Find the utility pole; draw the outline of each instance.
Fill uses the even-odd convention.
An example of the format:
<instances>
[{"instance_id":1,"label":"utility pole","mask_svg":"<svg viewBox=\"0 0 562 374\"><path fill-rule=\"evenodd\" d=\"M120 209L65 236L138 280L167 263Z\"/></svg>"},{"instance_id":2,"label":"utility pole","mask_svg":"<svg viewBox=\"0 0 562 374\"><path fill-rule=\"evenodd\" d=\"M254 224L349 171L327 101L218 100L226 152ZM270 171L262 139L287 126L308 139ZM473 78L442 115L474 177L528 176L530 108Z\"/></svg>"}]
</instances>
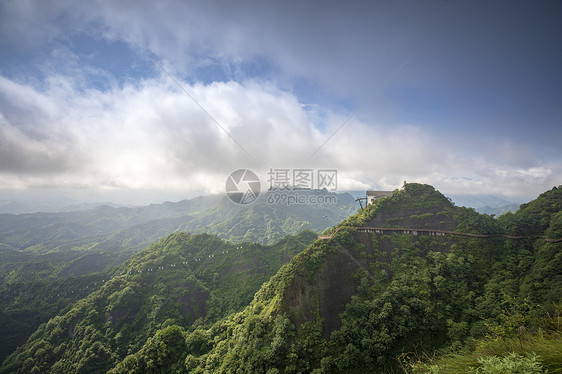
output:
<instances>
[{"instance_id":1,"label":"utility pole","mask_svg":"<svg viewBox=\"0 0 562 374\"><path fill-rule=\"evenodd\" d=\"M363 205L362 201L365 201L365 205L366 207L367 203L368 198L367 197L363 198L359 197L360 198L356 198L355 201L358 201L360 204L362 210L364 208Z\"/></svg>"}]
</instances>

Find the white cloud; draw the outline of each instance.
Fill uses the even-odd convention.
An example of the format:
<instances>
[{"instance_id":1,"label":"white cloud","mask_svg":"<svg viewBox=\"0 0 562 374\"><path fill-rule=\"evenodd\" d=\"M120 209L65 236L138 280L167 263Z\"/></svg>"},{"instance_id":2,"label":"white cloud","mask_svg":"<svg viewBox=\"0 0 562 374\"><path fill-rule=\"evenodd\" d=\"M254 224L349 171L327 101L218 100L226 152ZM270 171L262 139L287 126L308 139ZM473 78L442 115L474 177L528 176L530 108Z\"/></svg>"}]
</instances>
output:
<instances>
[{"instance_id":1,"label":"white cloud","mask_svg":"<svg viewBox=\"0 0 562 374\"><path fill-rule=\"evenodd\" d=\"M73 85L72 80L48 79L42 89L0 78L0 96L15 98L0 120L0 152L3 156L0 166L0 188L55 188L117 191L121 190L182 191L188 196L197 193L221 193L227 175L234 169L246 167L256 170L265 179L268 168L338 168L340 189L361 189L372 188L393 189L401 186L403 181L429 183L450 193L503 193L511 191L520 195L533 195L560 183L560 165L536 166L526 168L502 167L506 160L482 157L468 159L459 156L463 151L441 142L438 137L412 125L389 127L363 123L353 120L344 127L308 162L308 157L344 120L343 116L328 111L325 121L326 128L321 132L309 118L317 118L290 93L279 90L271 83L248 82L244 84L235 82L183 85L254 158L250 159L196 104L169 79L164 76L157 79L145 80L136 85L127 85L105 92L94 90L82 91ZM27 117L30 123L17 123Z\"/></svg>"},{"instance_id":2,"label":"white cloud","mask_svg":"<svg viewBox=\"0 0 562 374\"><path fill-rule=\"evenodd\" d=\"M0 82L1 96L15 98L15 105L7 109L0 125L3 136L0 150L5 156L1 168L2 174L19 176L20 180L37 183L36 174L43 174L50 182L62 176L68 180L75 178L80 186L116 188L177 189L194 190L202 188L217 192L216 175L224 176L233 169L251 164L258 168L274 158L282 163L302 153L314 128L295 98L270 86L262 87L252 83L244 86L234 82L186 86L198 100L240 144L255 157L253 161L186 95L171 80L163 79L142 81L138 86L127 85L107 93L94 90L81 91L70 85L61 84L55 79L49 79L44 91L2 78ZM20 122L22 118L29 118L30 128ZM50 161L59 168L47 167Z\"/></svg>"},{"instance_id":3,"label":"white cloud","mask_svg":"<svg viewBox=\"0 0 562 374\"><path fill-rule=\"evenodd\" d=\"M460 99L488 91L478 69L471 71L471 66L484 66L487 75L498 71L488 68L487 53L472 56L470 63L458 63L467 53L455 37L464 33L443 34L438 26L419 29L420 23L454 22L438 4L436 17L417 17L421 8L396 9L384 6L335 3L319 8L313 3L280 3L141 1L79 3L61 0L46 5L39 1L12 1L0 3L0 43L49 50L47 61L41 61L40 75L24 80L0 72L0 188L45 188L166 191L193 193L221 192L228 172L246 166L264 174L269 168L338 168L340 189L393 188L401 186L404 180L429 183L449 193L498 193L531 196L562 183L559 145L552 141L560 131L545 125L546 131L529 131L530 139L516 140L502 129L491 138L485 125L447 131L449 120L469 123L483 118L492 125L496 118L509 121L500 109L480 115L478 106ZM253 156L253 160L163 73L158 77L135 76L131 82L98 66L90 66L71 51L72 36L82 35L127 43L137 54L135 64L154 53L173 71L196 82L209 81L192 74L203 65L219 64L238 81L183 84L204 108ZM323 96L333 95L333 101L357 102L380 82L419 44L425 47L407 68L374 101L340 131L308 161L309 156L342 124L349 112L319 103L303 102L292 82L302 78ZM271 75L236 76L243 65L259 59L273 66ZM473 52L496 51L497 44L465 39ZM92 75L107 82L104 92L90 85ZM547 137L553 145L547 158L540 142ZM450 115L446 105L464 106L463 110ZM427 92L432 103L429 109L420 103ZM487 25L481 32L494 31L497 25ZM477 85L478 93L463 90ZM552 110L545 118L555 117L558 112ZM429 123L436 117L441 123ZM456 97L447 102L449 94Z\"/></svg>"}]
</instances>

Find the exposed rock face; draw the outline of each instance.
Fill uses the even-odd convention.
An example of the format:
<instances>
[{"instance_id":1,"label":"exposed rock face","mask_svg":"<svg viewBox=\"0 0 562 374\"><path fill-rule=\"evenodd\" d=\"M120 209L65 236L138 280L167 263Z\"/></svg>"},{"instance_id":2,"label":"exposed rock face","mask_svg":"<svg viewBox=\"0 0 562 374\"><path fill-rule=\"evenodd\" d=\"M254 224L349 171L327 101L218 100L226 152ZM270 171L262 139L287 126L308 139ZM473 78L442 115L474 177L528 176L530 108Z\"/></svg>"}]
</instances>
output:
<instances>
[{"instance_id":1,"label":"exposed rock face","mask_svg":"<svg viewBox=\"0 0 562 374\"><path fill-rule=\"evenodd\" d=\"M314 321L318 315L323 321L323 334L326 339L330 336L331 332L338 329L341 325L339 314L343 312L346 306L356 292L358 283L352 276L360 267L342 251L328 255L324 263L311 280L300 274L296 276L292 284L285 292L285 303L292 317L294 323L298 328L303 322Z\"/></svg>"}]
</instances>

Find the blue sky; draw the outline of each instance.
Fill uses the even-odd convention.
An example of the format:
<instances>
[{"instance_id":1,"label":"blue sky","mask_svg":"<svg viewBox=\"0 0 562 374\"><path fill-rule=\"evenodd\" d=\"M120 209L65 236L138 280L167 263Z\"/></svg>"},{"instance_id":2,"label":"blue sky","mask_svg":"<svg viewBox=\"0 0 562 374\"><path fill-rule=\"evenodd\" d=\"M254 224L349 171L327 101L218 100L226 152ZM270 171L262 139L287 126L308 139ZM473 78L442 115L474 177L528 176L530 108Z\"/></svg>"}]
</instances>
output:
<instances>
[{"instance_id":1,"label":"blue sky","mask_svg":"<svg viewBox=\"0 0 562 374\"><path fill-rule=\"evenodd\" d=\"M159 202L224 191L224 181L232 170L249 167L265 178L269 168L337 168L340 189L395 189L405 180L428 183L448 194L500 194L515 200L530 198L562 182L562 5L558 1L525 2L503 1L375 1L283 1L205 1L89 1L5 1L0 4L0 186L4 200L16 196L69 196L77 200L120 200L124 203ZM359 105L368 97L373 97L333 137L329 138ZM229 132L229 136L202 110L201 106ZM197 104L175 83L174 78L195 98ZM331 138L310 160L310 155Z\"/></svg>"}]
</instances>

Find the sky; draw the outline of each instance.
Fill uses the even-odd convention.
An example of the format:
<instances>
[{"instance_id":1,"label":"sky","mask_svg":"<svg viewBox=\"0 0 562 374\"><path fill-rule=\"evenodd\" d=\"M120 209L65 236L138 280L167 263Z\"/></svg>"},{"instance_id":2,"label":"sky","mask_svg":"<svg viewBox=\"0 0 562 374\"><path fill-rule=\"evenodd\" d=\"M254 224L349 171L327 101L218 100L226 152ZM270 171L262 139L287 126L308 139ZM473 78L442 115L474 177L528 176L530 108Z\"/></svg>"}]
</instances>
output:
<instances>
[{"instance_id":1,"label":"sky","mask_svg":"<svg viewBox=\"0 0 562 374\"><path fill-rule=\"evenodd\" d=\"M223 192L229 173L240 168L253 169L267 188L269 170L337 169L338 190L391 190L401 187L404 181L428 183L447 194L493 194L524 201L562 183L562 8L560 1L172 1L48 1L8 0L0 2L0 203L16 199L66 199L79 202L111 201L128 204L155 203Z\"/></svg>"}]
</instances>

